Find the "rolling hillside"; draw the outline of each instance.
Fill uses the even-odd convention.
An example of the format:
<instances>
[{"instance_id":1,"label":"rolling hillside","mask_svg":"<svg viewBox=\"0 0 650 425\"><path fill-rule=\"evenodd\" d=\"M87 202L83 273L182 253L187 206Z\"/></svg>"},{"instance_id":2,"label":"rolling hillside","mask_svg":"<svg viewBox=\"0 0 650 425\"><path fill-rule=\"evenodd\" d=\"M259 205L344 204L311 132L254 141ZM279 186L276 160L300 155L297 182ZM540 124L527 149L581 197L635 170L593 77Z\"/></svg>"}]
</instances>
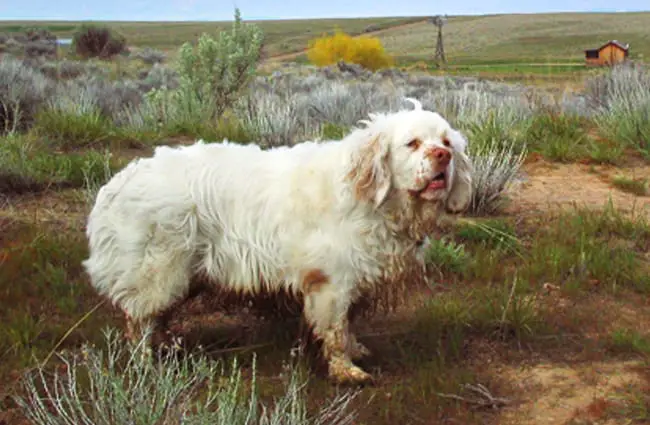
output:
<instances>
[{"instance_id":1,"label":"rolling hillside","mask_svg":"<svg viewBox=\"0 0 650 425\"><path fill-rule=\"evenodd\" d=\"M456 63L490 63L583 61L585 49L598 47L609 39L616 39L631 46L631 57L636 60L640 54L646 58L650 57L650 12L642 13L576 13L520 15L498 15L456 18L450 18L444 29L445 48L449 61ZM433 25L423 23L407 28L386 32L380 36L386 47L391 53L403 58L420 59L432 56L435 51L436 29Z\"/></svg>"},{"instance_id":2,"label":"rolling hillside","mask_svg":"<svg viewBox=\"0 0 650 425\"><path fill-rule=\"evenodd\" d=\"M384 18L334 19L253 21L261 27L266 34L265 49L265 55L276 55L299 50L305 47L310 39L317 37L326 32L331 32L338 28L351 34L361 34L365 32L399 26L409 22L423 21L423 17L390 17ZM212 33L229 27L229 22L113 22L109 21L101 23L114 28L126 37L130 45L137 46L147 46L165 50L177 49L183 42L194 40L203 32ZM28 26L34 26L45 27L60 37L70 37L78 22L48 22L0 21L0 33L16 31Z\"/></svg>"},{"instance_id":3,"label":"rolling hillside","mask_svg":"<svg viewBox=\"0 0 650 425\"><path fill-rule=\"evenodd\" d=\"M582 62L584 49L597 47L609 39L616 39L631 45L631 58L636 59L650 58L650 12L635 13L580 13L464 16L450 17L444 31L446 53L451 64L476 64L574 62ZM338 28L353 35L374 34L383 41L388 51L403 61L430 60L435 49L436 28L427 22L425 17L393 17L388 18L330 19L257 21L267 35L264 53L266 57L280 56L287 60L295 59L307 46L309 40ZM227 26L227 22L105 22L126 36L132 46L149 46L165 50L174 50L184 41L193 40L203 32L212 32ZM30 25L45 26L61 37L70 37L76 22L20 22L0 21L0 32L13 32Z\"/></svg>"}]
</instances>

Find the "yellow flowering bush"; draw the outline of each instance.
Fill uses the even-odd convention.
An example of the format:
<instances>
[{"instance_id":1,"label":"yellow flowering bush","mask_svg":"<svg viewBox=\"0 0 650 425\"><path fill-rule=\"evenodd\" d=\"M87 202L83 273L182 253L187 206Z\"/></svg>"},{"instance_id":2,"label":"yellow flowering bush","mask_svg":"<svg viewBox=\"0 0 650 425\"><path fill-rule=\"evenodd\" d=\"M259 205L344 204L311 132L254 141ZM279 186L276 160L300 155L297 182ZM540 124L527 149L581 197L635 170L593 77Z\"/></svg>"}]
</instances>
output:
<instances>
[{"instance_id":1,"label":"yellow flowering bush","mask_svg":"<svg viewBox=\"0 0 650 425\"><path fill-rule=\"evenodd\" d=\"M310 43L307 55L310 62L315 65L320 66L327 66L342 61L357 64L365 68L373 71L379 69L389 67L393 65L393 58L385 52L384 48L381 42L378 38L366 36L354 37L338 30L334 35L321 37L314 40Z\"/></svg>"}]
</instances>

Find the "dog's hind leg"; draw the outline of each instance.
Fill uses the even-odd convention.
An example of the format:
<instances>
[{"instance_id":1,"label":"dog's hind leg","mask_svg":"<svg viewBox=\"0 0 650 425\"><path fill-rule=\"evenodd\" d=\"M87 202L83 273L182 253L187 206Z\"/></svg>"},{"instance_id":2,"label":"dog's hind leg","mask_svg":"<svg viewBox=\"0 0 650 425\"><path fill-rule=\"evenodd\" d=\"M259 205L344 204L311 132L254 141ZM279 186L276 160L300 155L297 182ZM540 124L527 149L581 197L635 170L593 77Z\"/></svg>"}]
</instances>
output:
<instances>
[{"instance_id":1,"label":"dog's hind leg","mask_svg":"<svg viewBox=\"0 0 650 425\"><path fill-rule=\"evenodd\" d=\"M149 327L151 331L147 335L152 336L159 331L162 314L176 302L184 298L189 290L193 252L191 245L186 243L176 234L158 229L151 234L142 237L132 234L128 241L113 239L106 245L115 247L110 251L97 251L85 264L95 286L125 313L127 320L127 336L132 340L137 340L145 336L145 329Z\"/></svg>"}]
</instances>

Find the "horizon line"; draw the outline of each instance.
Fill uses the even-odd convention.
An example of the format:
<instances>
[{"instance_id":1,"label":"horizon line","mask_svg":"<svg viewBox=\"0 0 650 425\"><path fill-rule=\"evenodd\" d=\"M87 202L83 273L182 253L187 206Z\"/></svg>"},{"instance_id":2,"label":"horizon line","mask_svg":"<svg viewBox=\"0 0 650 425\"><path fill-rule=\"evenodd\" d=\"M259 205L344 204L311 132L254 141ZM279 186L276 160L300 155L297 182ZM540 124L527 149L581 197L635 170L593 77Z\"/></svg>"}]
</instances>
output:
<instances>
[{"instance_id":1,"label":"horizon line","mask_svg":"<svg viewBox=\"0 0 650 425\"><path fill-rule=\"evenodd\" d=\"M217 19L213 20L207 19L139 19L135 20L121 19L106 19L96 18L74 19L48 18L11 18L7 19L0 19L0 23L9 22L18 22L25 21L32 22L36 21L53 22L126 22L130 23L145 22L160 22L171 23L194 22L231 22L234 18L226 19ZM640 9L636 10L600 10L586 11L582 10L568 11L513 12L495 12L478 14L466 13L447 14L448 17L483 17L509 15L527 15L570 14L618 14L649 13L650 9ZM247 18L242 15L242 21L282 21L315 20L375 19L402 18L425 18L439 15L441 14L387 15L343 16L296 17L255 17Z\"/></svg>"}]
</instances>

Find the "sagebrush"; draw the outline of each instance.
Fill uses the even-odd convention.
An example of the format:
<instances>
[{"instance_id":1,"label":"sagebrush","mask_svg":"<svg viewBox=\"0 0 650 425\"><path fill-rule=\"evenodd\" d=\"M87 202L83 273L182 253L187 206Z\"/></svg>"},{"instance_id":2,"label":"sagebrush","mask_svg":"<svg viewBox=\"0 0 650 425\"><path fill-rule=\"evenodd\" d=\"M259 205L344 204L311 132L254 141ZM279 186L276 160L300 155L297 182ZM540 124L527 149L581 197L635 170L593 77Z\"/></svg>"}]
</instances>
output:
<instances>
[{"instance_id":1,"label":"sagebrush","mask_svg":"<svg viewBox=\"0 0 650 425\"><path fill-rule=\"evenodd\" d=\"M312 424L335 425L353 424L356 415L347 408L359 392L347 391L342 393L312 413L307 411L304 379L295 363L286 366L283 394L271 402L260 400L256 381L256 366L253 360L250 386L243 381L242 370L235 359L229 369L223 363L209 360L204 354L180 354L180 346L175 346L152 357L145 335L140 341L123 343L124 337L110 328L105 331L106 348L85 345L78 353L70 352L58 356L64 367L51 372L40 366L35 372L27 374L24 382L25 396L15 399L33 425L104 425L127 424L152 425L179 423L202 425L308 425Z\"/></svg>"}]
</instances>

